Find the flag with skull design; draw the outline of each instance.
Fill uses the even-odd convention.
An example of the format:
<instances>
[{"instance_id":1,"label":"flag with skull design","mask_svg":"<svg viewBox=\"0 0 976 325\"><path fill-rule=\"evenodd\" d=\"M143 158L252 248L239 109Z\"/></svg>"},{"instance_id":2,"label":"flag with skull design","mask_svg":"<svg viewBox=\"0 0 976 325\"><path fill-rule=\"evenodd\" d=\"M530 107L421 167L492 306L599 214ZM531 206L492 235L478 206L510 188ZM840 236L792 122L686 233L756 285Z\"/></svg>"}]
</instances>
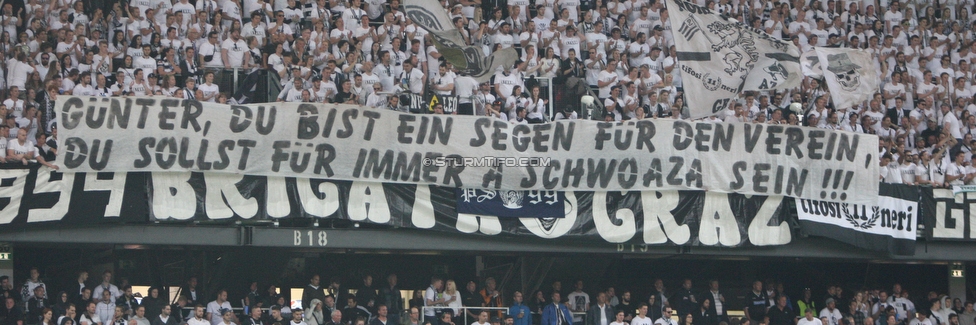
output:
<instances>
[{"instance_id":1,"label":"flag with skull design","mask_svg":"<svg viewBox=\"0 0 976 325\"><path fill-rule=\"evenodd\" d=\"M879 90L879 76L872 60L871 53L861 49L831 48L817 47L815 50L822 67L824 62L827 66L823 68L823 74L835 108L848 108L858 105L872 97Z\"/></svg>"}]
</instances>

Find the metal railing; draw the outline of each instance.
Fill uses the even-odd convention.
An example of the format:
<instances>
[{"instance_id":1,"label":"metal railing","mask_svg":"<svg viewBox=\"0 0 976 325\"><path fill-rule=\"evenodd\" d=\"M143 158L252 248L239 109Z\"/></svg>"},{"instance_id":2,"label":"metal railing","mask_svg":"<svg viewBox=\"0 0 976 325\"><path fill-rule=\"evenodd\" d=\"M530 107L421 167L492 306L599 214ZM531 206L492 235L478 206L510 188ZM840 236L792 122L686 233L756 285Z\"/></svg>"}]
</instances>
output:
<instances>
[{"instance_id":1,"label":"metal railing","mask_svg":"<svg viewBox=\"0 0 976 325\"><path fill-rule=\"evenodd\" d=\"M603 102L599 100L596 91L590 86L588 85L586 86L587 92L585 96L590 96L594 98L592 109L587 110L581 107L580 115L581 119L592 120L595 118L594 117L598 112L601 113L605 110L605 106Z\"/></svg>"},{"instance_id":2,"label":"metal railing","mask_svg":"<svg viewBox=\"0 0 976 325\"><path fill-rule=\"evenodd\" d=\"M274 102L281 92L283 90L278 73L275 73L273 69L269 69L267 75L266 83L267 85L268 102Z\"/></svg>"},{"instance_id":3,"label":"metal railing","mask_svg":"<svg viewBox=\"0 0 976 325\"><path fill-rule=\"evenodd\" d=\"M537 85L544 89L544 93L540 94L540 98L549 100L543 115L551 122L556 114L555 108L555 87L558 87L553 82L553 78L543 77L522 77L523 84L531 80ZM400 92L398 96L401 96L400 105L408 112L423 114L430 113L429 106L433 92L426 92L423 94L415 94L407 92ZM456 95L437 95L447 112L452 112L457 110L457 106L461 97ZM474 103L481 93L477 92L467 98ZM424 81L425 89L430 89L432 84L429 78ZM447 97L453 98L454 102L448 102L443 99ZM522 92L529 93L530 89L524 89L529 87L524 87ZM473 107L473 111L476 113L477 109ZM450 107L447 105L455 105Z\"/></svg>"},{"instance_id":4,"label":"metal railing","mask_svg":"<svg viewBox=\"0 0 976 325\"><path fill-rule=\"evenodd\" d=\"M242 68L202 68L206 71L215 72L215 83L219 85L220 89L230 97L234 97L239 91L246 76L251 73ZM266 75L259 77L261 81L257 85L257 90L252 95L253 103L268 102L275 102L283 89L279 75L270 69L257 71ZM556 93L555 88L561 86L553 83L553 78L543 77L534 77L536 84L545 89L542 97L550 100L544 114L549 121L553 121L557 113L555 109ZM589 119L592 112L586 110L580 104L578 113L581 119ZM597 98L594 90L586 85L587 95ZM603 110L603 103L597 100L594 108L599 112ZM426 106L430 101L425 95L422 103ZM429 79L425 79L425 88L429 88ZM532 79L534 78L523 78L523 83ZM522 91L529 92L528 88Z\"/></svg>"}]
</instances>

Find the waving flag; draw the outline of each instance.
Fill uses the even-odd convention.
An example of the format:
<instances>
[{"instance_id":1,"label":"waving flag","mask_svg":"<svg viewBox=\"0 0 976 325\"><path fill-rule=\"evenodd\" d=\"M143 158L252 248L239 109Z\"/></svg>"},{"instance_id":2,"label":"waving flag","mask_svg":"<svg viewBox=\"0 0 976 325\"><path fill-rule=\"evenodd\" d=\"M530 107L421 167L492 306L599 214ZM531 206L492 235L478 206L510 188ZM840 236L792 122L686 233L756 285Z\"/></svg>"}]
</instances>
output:
<instances>
[{"instance_id":1,"label":"waving flag","mask_svg":"<svg viewBox=\"0 0 976 325\"><path fill-rule=\"evenodd\" d=\"M469 75L481 83L489 81L499 67L507 69L512 66L519 56L513 47L497 51L486 57L482 49L478 47L466 45L460 32L455 27L447 13L437 0L405 0L403 4L407 16L415 23L429 32L439 53L455 66L461 74Z\"/></svg>"},{"instance_id":2,"label":"waving flag","mask_svg":"<svg viewBox=\"0 0 976 325\"><path fill-rule=\"evenodd\" d=\"M868 100L879 91L879 75L873 63L871 53L861 49L827 48L817 47L815 50L821 62L827 62L823 70L823 75L829 90L835 108L849 108Z\"/></svg>"},{"instance_id":3,"label":"waving flag","mask_svg":"<svg viewBox=\"0 0 976 325\"><path fill-rule=\"evenodd\" d=\"M710 9L682 0L666 0L674 30L678 31L674 38L681 70L684 89L689 96L684 96L691 112L691 118L699 118L712 115L726 108L733 99L745 90L763 90L786 89L798 87L802 78L799 60L799 50L792 44L772 37L765 33L720 15Z\"/></svg>"},{"instance_id":4,"label":"waving flag","mask_svg":"<svg viewBox=\"0 0 976 325\"><path fill-rule=\"evenodd\" d=\"M802 54L800 59L802 72L804 76L806 76L814 78L819 79L823 78L823 73L819 58L817 54L816 50L808 50Z\"/></svg>"}]
</instances>

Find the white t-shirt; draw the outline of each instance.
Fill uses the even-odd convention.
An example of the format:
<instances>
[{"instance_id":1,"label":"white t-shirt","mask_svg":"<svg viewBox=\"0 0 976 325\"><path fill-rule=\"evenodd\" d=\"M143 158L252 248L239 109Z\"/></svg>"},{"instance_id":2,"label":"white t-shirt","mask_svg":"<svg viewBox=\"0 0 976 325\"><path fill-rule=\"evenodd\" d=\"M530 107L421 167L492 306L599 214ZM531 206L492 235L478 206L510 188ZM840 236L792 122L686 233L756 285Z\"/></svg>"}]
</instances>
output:
<instances>
[{"instance_id":1,"label":"white t-shirt","mask_svg":"<svg viewBox=\"0 0 976 325\"><path fill-rule=\"evenodd\" d=\"M26 140L24 145L19 144L17 138L11 139L7 142L6 150L13 150L15 154L21 155L29 153L34 152L35 148L33 142Z\"/></svg>"},{"instance_id":2,"label":"white t-shirt","mask_svg":"<svg viewBox=\"0 0 976 325\"><path fill-rule=\"evenodd\" d=\"M438 75L433 76L433 84L439 87L443 87L447 85L454 84L454 79L450 73L446 73L444 76ZM441 95L451 95L453 91L434 90L436 94Z\"/></svg>"},{"instance_id":3,"label":"white t-shirt","mask_svg":"<svg viewBox=\"0 0 976 325\"><path fill-rule=\"evenodd\" d=\"M385 65L379 64L374 67L372 71L372 75L376 77L378 81L382 86L383 91L392 91L394 87L394 73L393 69ZM366 83L365 74L364 76L364 84Z\"/></svg>"},{"instance_id":4,"label":"white t-shirt","mask_svg":"<svg viewBox=\"0 0 976 325\"><path fill-rule=\"evenodd\" d=\"M916 182L927 181L931 181L931 174L930 176L931 171L930 166L924 163L920 162L915 165L916 170L915 171L915 178Z\"/></svg>"},{"instance_id":5,"label":"white t-shirt","mask_svg":"<svg viewBox=\"0 0 976 325\"><path fill-rule=\"evenodd\" d=\"M607 57L606 48L605 46L608 40L605 34L599 33L588 33L585 35L587 43L594 43L596 49L599 54L603 54L604 57Z\"/></svg>"},{"instance_id":6,"label":"white t-shirt","mask_svg":"<svg viewBox=\"0 0 976 325\"><path fill-rule=\"evenodd\" d=\"M260 44L264 44L264 40L267 34L267 26L263 23L259 23L256 27L251 23L247 23L242 27L241 37L245 38L249 36L253 36L257 38Z\"/></svg>"},{"instance_id":7,"label":"white t-shirt","mask_svg":"<svg viewBox=\"0 0 976 325\"><path fill-rule=\"evenodd\" d=\"M4 99L3 104L9 109L11 113L18 117L22 117L24 109L24 101L19 99L15 101L9 98L5 100Z\"/></svg>"},{"instance_id":8,"label":"white t-shirt","mask_svg":"<svg viewBox=\"0 0 976 325\"><path fill-rule=\"evenodd\" d=\"M204 42L200 47L198 53L204 57L212 55L212 60L209 62L203 62L204 67L216 67L221 68L223 67L223 63L221 55L221 50L219 45L215 45L208 42Z\"/></svg>"},{"instance_id":9,"label":"white t-shirt","mask_svg":"<svg viewBox=\"0 0 976 325\"><path fill-rule=\"evenodd\" d=\"M426 289L424 297L425 300L424 305L427 306L427 301L433 301L437 300L437 292L438 291L434 290L433 286L431 286ZM425 312L425 316L435 316L435 309L431 308L427 309L425 309L424 314Z\"/></svg>"},{"instance_id":10,"label":"white t-shirt","mask_svg":"<svg viewBox=\"0 0 976 325\"><path fill-rule=\"evenodd\" d=\"M574 291L567 296L568 302L568 307L573 311L586 311L587 306L590 302L590 298L588 294L584 292L578 291Z\"/></svg>"},{"instance_id":11,"label":"white t-shirt","mask_svg":"<svg viewBox=\"0 0 976 325\"><path fill-rule=\"evenodd\" d=\"M235 19L233 20L241 21L242 16L241 9L235 2L231 1L224 1L219 3L219 5L225 17L229 17ZM229 25L227 22L223 23Z\"/></svg>"},{"instance_id":12,"label":"white t-shirt","mask_svg":"<svg viewBox=\"0 0 976 325\"><path fill-rule=\"evenodd\" d=\"M227 50L228 62L227 62L231 67L236 68L242 67L244 62L244 55L249 49L246 43L243 39L238 39L236 42L229 38L224 40L221 46L221 50Z\"/></svg>"},{"instance_id":13,"label":"white t-shirt","mask_svg":"<svg viewBox=\"0 0 976 325\"><path fill-rule=\"evenodd\" d=\"M927 318L924 320L920 320L916 318L910 322L910 325L933 325L931 321L931 319Z\"/></svg>"},{"instance_id":14,"label":"white t-shirt","mask_svg":"<svg viewBox=\"0 0 976 325\"><path fill-rule=\"evenodd\" d=\"M899 84L889 83L884 86L885 93L890 95L892 94L905 93L905 84ZM885 107L895 107L895 98L885 99Z\"/></svg>"},{"instance_id":15,"label":"white t-shirt","mask_svg":"<svg viewBox=\"0 0 976 325\"><path fill-rule=\"evenodd\" d=\"M518 77L514 74L508 74L507 77L504 73L500 73L495 75L494 79L494 83L499 85L499 96L505 98L511 96L515 86L520 84Z\"/></svg>"},{"instance_id":16,"label":"white t-shirt","mask_svg":"<svg viewBox=\"0 0 976 325\"><path fill-rule=\"evenodd\" d=\"M903 19L903 14L899 11L893 11L889 10L884 13L884 20L886 20L889 24L889 26L895 26L900 24Z\"/></svg>"},{"instance_id":17,"label":"white t-shirt","mask_svg":"<svg viewBox=\"0 0 976 325\"><path fill-rule=\"evenodd\" d=\"M496 44L500 44L503 49L512 47L515 42L515 38L512 34L508 34L498 33L493 38L493 42Z\"/></svg>"},{"instance_id":18,"label":"white t-shirt","mask_svg":"<svg viewBox=\"0 0 976 325\"><path fill-rule=\"evenodd\" d=\"M645 317L635 316L634 317L631 322L630 325L653 325L652 321L649 317Z\"/></svg>"},{"instance_id":19,"label":"white t-shirt","mask_svg":"<svg viewBox=\"0 0 976 325\"><path fill-rule=\"evenodd\" d=\"M101 322L101 318L96 314L91 317L93 318L89 318L86 314L82 313L79 323L79 324L86 325L91 325L100 324Z\"/></svg>"},{"instance_id":20,"label":"white t-shirt","mask_svg":"<svg viewBox=\"0 0 976 325\"><path fill-rule=\"evenodd\" d=\"M219 85L215 84L208 85L205 83L203 84L198 85L198 89L203 93L204 97L209 97L215 95L219 92ZM216 102L216 95L208 100L210 102Z\"/></svg>"},{"instance_id":21,"label":"white t-shirt","mask_svg":"<svg viewBox=\"0 0 976 325\"><path fill-rule=\"evenodd\" d=\"M899 165L898 167L901 174L901 178L904 183L916 183L916 177L917 165L911 163L907 165Z\"/></svg>"},{"instance_id":22,"label":"white t-shirt","mask_svg":"<svg viewBox=\"0 0 976 325\"><path fill-rule=\"evenodd\" d=\"M560 48L562 57L567 58L569 57L569 50L572 49L578 54L580 54L581 44L581 39L577 36L570 37L566 36L561 38Z\"/></svg>"},{"instance_id":23,"label":"white t-shirt","mask_svg":"<svg viewBox=\"0 0 976 325\"><path fill-rule=\"evenodd\" d=\"M950 163L943 161L937 161L933 159L933 160L929 162L930 180L932 182L935 184L941 184L945 183L945 179L946 171ZM903 309L908 307L907 304L901 304L896 300L892 305L895 307L896 313L905 313L907 317L907 312L904 312ZM913 304L911 307L914 308Z\"/></svg>"},{"instance_id":24,"label":"white t-shirt","mask_svg":"<svg viewBox=\"0 0 976 325\"><path fill-rule=\"evenodd\" d=\"M146 96L147 94L148 88L146 84L144 83L139 83L133 82L130 86L129 84L128 91L129 95L136 96Z\"/></svg>"},{"instance_id":25,"label":"white t-shirt","mask_svg":"<svg viewBox=\"0 0 976 325\"><path fill-rule=\"evenodd\" d=\"M8 86L17 86L21 89L25 89L25 84L27 80L29 73L33 71L35 68L26 63L15 59L7 60L8 74Z\"/></svg>"},{"instance_id":26,"label":"white t-shirt","mask_svg":"<svg viewBox=\"0 0 976 325\"><path fill-rule=\"evenodd\" d=\"M811 319L813 320L809 320L805 317L800 319L799 319L796 325L823 325L823 324L820 319L816 318Z\"/></svg>"},{"instance_id":27,"label":"white t-shirt","mask_svg":"<svg viewBox=\"0 0 976 325\"><path fill-rule=\"evenodd\" d=\"M206 310L207 313L211 313L211 325L218 325L223 322L223 318L221 314L221 309L231 309L232 307L230 303L227 300L220 304L219 305L216 300L208 303Z\"/></svg>"},{"instance_id":28,"label":"white t-shirt","mask_svg":"<svg viewBox=\"0 0 976 325\"><path fill-rule=\"evenodd\" d=\"M176 12L182 12L183 16L181 24L184 25L188 25L192 17L190 16L196 11L192 4L188 3L179 2L173 6L172 11L175 15Z\"/></svg>"},{"instance_id":29,"label":"white t-shirt","mask_svg":"<svg viewBox=\"0 0 976 325\"><path fill-rule=\"evenodd\" d=\"M903 182L900 166L896 163L893 162L888 164L889 165L883 167L888 169L887 175L884 179L885 183L898 184L902 184Z\"/></svg>"},{"instance_id":30,"label":"white t-shirt","mask_svg":"<svg viewBox=\"0 0 976 325\"><path fill-rule=\"evenodd\" d=\"M283 93L284 95L284 100L288 102L301 102L302 100L302 96L303 90L302 90L292 87L287 91Z\"/></svg>"},{"instance_id":31,"label":"white t-shirt","mask_svg":"<svg viewBox=\"0 0 976 325\"><path fill-rule=\"evenodd\" d=\"M362 87L365 88L366 93L369 94L373 93L373 85L381 82L381 77L371 71L370 70L370 74L362 73ZM367 96L361 96L364 98Z\"/></svg>"},{"instance_id":32,"label":"white t-shirt","mask_svg":"<svg viewBox=\"0 0 976 325\"><path fill-rule=\"evenodd\" d=\"M466 76L460 76L455 79L455 92L459 99L459 103L463 104L472 102L472 96L477 92L479 84L476 80L470 77Z\"/></svg>"},{"instance_id":33,"label":"white t-shirt","mask_svg":"<svg viewBox=\"0 0 976 325\"><path fill-rule=\"evenodd\" d=\"M810 31L810 35L813 36L817 36L817 42L816 46L826 46L826 44L829 38L829 33L827 30L821 29L814 29ZM809 43L808 41L807 43L803 45L805 45Z\"/></svg>"},{"instance_id":34,"label":"white t-shirt","mask_svg":"<svg viewBox=\"0 0 976 325\"><path fill-rule=\"evenodd\" d=\"M648 44L641 44L636 42L631 44L628 48L628 52L632 55L637 54L637 56L630 56L630 62L631 66L639 66L641 61L649 54L651 49Z\"/></svg>"},{"instance_id":35,"label":"white t-shirt","mask_svg":"<svg viewBox=\"0 0 976 325\"><path fill-rule=\"evenodd\" d=\"M653 324L658 325L676 325L672 319L663 317L659 319Z\"/></svg>"},{"instance_id":36,"label":"white t-shirt","mask_svg":"<svg viewBox=\"0 0 976 325\"><path fill-rule=\"evenodd\" d=\"M948 183L951 185L964 185L963 177L966 173L966 167L958 165L954 163L950 163L947 168L946 175L948 176L959 177L954 180Z\"/></svg>"},{"instance_id":37,"label":"white t-shirt","mask_svg":"<svg viewBox=\"0 0 976 325\"><path fill-rule=\"evenodd\" d=\"M72 92L72 95L77 96L94 96L95 94L94 88L90 85L86 86L84 86L81 84L77 84L74 88Z\"/></svg>"},{"instance_id":38,"label":"white t-shirt","mask_svg":"<svg viewBox=\"0 0 976 325\"><path fill-rule=\"evenodd\" d=\"M538 100L534 102L530 99L529 103L526 107L527 113L527 118L533 119L537 119L541 120L544 118L544 114L546 105L542 99L538 99Z\"/></svg>"},{"instance_id":39,"label":"white t-shirt","mask_svg":"<svg viewBox=\"0 0 976 325\"><path fill-rule=\"evenodd\" d=\"M122 292L119 291L118 287L112 284L106 286L102 282L94 287L93 292L93 298L97 293L97 297L101 297L103 291L108 290L111 294L111 298L114 304L116 298L122 295ZM114 313L114 308L113 311Z\"/></svg>"},{"instance_id":40,"label":"white t-shirt","mask_svg":"<svg viewBox=\"0 0 976 325\"><path fill-rule=\"evenodd\" d=\"M870 126L876 130L880 130L881 128L882 122L884 115L885 114L880 111L868 111L863 114L866 116L871 116L874 121L874 123Z\"/></svg>"},{"instance_id":41,"label":"white t-shirt","mask_svg":"<svg viewBox=\"0 0 976 325\"><path fill-rule=\"evenodd\" d=\"M522 33L519 36L519 42L524 41L528 41L526 45L531 45L537 49L538 49L539 38L539 34L534 32L531 33L527 31Z\"/></svg>"},{"instance_id":42,"label":"white t-shirt","mask_svg":"<svg viewBox=\"0 0 976 325\"><path fill-rule=\"evenodd\" d=\"M839 309L836 308L831 311L825 308L820 311L819 318L827 317L829 322L825 325L838 325L839 319L843 318L842 314L840 313Z\"/></svg>"},{"instance_id":43,"label":"white t-shirt","mask_svg":"<svg viewBox=\"0 0 976 325\"><path fill-rule=\"evenodd\" d=\"M892 300L896 310L898 314L900 319L907 317L907 312L910 311L914 312L916 308L914 304L911 300L904 298L900 297ZM948 157L944 157L942 165L944 170L948 166L953 164L951 162L947 162ZM942 182L945 180L944 175L939 175L939 181ZM930 323L925 325L931 325ZM888 299L891 300L891 298Z\"/></svg>"},{"instance_id":44,"label":"white t-shirt","mask_svg":"<svg viewBox=\"0 0 976 325\"><path fill-rule=\"evenodd\" d=\"M603 87L599 87L599 91L598 96L601 98L605 98L610 96L611 88L617 83L610 81L616 80L618 76L615 72L609 72L604 69L599 73L597 78L598 84L604 82L611 82Z\"/></svg>"},{"instance_id":45,"label":"white t-shirt","mask_svg":"<svg viewBox=\"0 0 976 325\"><path fill-rule=\"evenodd\" d=\"M779 22L772 20L768 20L764 25L765 28L771 28L773 29L772 34L774 37L779 38L783 36L782 31L784 28L784 22Z\"/></svg>"},{"instance_id":46,"label":"white t-shirt","mask_svg":"<svg viewBox=\"0 0 976 325\"><path fill-rule=\"evenodd\" d=\"M960 139L962 138L961 129L961 124L957 117L956 117L954 113L950 112L951 113L945 114L944 118L942 122L943 125L947 123L950 125L948 129L949 133L953 138Z\"/></svg>"},{"instance_id":47,"label":"white t-shirt","mask_svg":"<svg viewBox=\"0 0 976 325\"><path fill-rule=\"evenodd\" d=\"M421 70L417 68L413 68L409 71L403 71L400 76L400 85L411 93L417 94L421 94L423 90L423 82L424 76Z\"/></svg>"}]
</instances>

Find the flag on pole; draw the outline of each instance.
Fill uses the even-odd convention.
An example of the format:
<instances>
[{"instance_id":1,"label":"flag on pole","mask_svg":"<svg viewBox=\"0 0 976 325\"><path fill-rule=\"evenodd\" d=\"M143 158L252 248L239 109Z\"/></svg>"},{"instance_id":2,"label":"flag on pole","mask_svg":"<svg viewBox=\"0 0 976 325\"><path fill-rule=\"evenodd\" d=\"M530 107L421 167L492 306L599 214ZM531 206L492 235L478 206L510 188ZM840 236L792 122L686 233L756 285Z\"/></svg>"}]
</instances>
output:
<instances>
[{"instance_id":1,"label":"flag on pole","mask_svg":"<svg viewBox=\"0 0 976 325\"><path fill-rule=\"evenodd\" d=\"M681 71L686 101L690 109L690 118L699 118L709 116L727 108L730 102L744 90L764 90L787 89L798 87L802 78L798 49L792 44L772 37L761 31L720 15L710 9L682 0L665 0L671 19L672 28L678 32L674 39Z\"/></svg>"},{"instance_id":2,"label":"flag on pole","mask_svg":"<svg viewBox=\"0 0 976 325\"><path fill-rule=\"evenodd\" d=\"M801 68L803 75L809 77L819 79L823 78L823 73L819 58L817 52L814 50L808 50L802 54L800 60L801 64Z\"/></svg>"},{"instance_id":3,"label":"flag on pole","mask_svg":"<svg viewBox=\"0 0 976 325\"><path fill-rule=\"evenodd\" d=\"M835 108L849 108L868 100L879 90L879 75L873 63L871 53L860 49L816 47L815 50L823 68L822 72L827 85Z\"/></svg>"},{"instance_id":4,"label":"flag on pole","mask_svg":"<svg viewBox=\"0 0 976 325\"><path fill-rule=\"evenodd\" d=\"M414 23L428 31L438 52L458 69L461 74L470 76L480 83L489 81L499 67L506 69L510 68L518 58L518 54L514 48L509 48L497 51L487 57L480 47L465 45L463 38L439 2L435 0L405 0L403 3L406 14Z\"/></svg>"}]
</instances>

